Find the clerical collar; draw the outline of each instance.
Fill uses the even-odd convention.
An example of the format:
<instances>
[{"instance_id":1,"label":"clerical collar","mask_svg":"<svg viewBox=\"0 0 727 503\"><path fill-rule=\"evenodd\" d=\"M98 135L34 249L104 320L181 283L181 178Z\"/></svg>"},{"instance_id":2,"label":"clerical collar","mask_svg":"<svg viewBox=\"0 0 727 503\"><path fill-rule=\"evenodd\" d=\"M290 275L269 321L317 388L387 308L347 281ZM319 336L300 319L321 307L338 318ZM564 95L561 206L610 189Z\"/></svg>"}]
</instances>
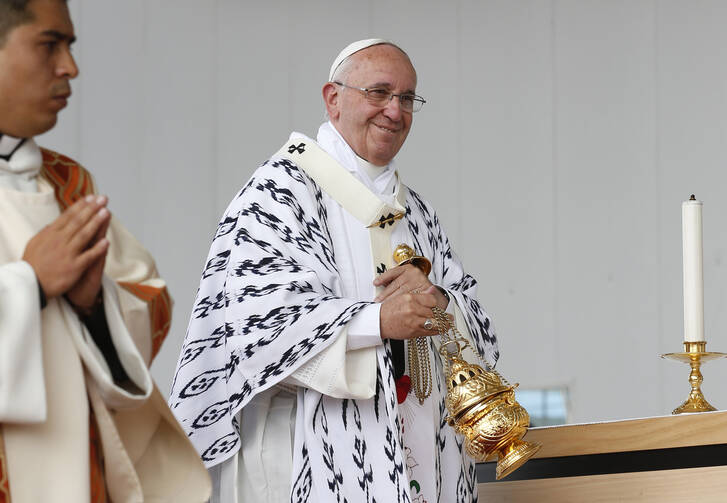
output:
<instances>
[{"instance_id":1,"label":"clerical collar","mask_svg":"<svg viewBox=\"0 0 727 503\"><path fill-rule=\"evenodd\" d=\"M378 166L364 159L356 154L358 166L361 170L365 172L372 182L375 182L377 178L385 172L387 171L388 165L382 166Z\"/></svg>"},{"instance_id":2,"label":"clerical collar","mask_svg":"<svg viewBox=\"0 0 727 503\"><path fill-rule=\"evenodd\" d=\"M26 140L27 139L21 138L17 138L4 134L0 133L0 159L7 161L12 157L15 152L19 149Z\"/></svg>"},{"instance_id":3,"label":"clerical collar","mask_svg":"<svg viewBox=\"0 0 727 503\"><path fill-rule=\"evenodd\" d=\"M37 192L37 177L42 167L42 155L40 149L32 138L21 139L0 133L0 186L14 190L26 192Z\"/></svg>"}]
</instances>

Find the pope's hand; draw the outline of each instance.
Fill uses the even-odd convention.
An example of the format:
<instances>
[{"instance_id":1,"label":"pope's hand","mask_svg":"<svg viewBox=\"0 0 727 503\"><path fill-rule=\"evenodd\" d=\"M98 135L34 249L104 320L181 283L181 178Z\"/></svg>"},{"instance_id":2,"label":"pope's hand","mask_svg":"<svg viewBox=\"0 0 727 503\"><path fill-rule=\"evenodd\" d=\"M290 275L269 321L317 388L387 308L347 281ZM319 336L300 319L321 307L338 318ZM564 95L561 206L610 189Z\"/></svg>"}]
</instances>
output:
<instances>
[{"instance_id":1,"label":"pope's hand","mask_svg":"<svg viewBox=\"0 0 727 503\"><path fill-rule=\"evenodd\" d=\"M436 300L436 305L445 311L448 305L448 300L437 288L433 288L432 284L422 270L411 264L407 264L402 266L398 266L386 271L377 277L373 282L375 287L383 286L384 288L373 301L378 302L383 302L396 296L409 293L419 293L428 292L435 296Z\"/></svg>"},{"instance_id":2,"label":"pope's hand","mask_svg":"<svg viewBox=\"0 0 727 503\"><path fill-rule=\"evenodd\" d=\"M108 241L104 238L96 239L100 231L110 222L110 213L106 208L107 198L103 196L87 196L66 209L58 218L35 235L26 246L22 259L31 265L46 296L49 299L68 292L79 280L89 268L98 267L98 259L104 259L108 249Z\"/></svg>"},{"instance_id":3,"label":"pope's hand","mask_svg":"<svg viewBox=\"0 0 727 503\"><path fill-rule=\"evenodd\" d=\"M416 337L436 335L434 330L424 328L424 324L427 319L433 319L432 308L438 305L435 296L430 293L415 294L405 293L390 297L382 303L380 311L380 331L382 339L408 339Z\"/></svg>"}]
</instances>

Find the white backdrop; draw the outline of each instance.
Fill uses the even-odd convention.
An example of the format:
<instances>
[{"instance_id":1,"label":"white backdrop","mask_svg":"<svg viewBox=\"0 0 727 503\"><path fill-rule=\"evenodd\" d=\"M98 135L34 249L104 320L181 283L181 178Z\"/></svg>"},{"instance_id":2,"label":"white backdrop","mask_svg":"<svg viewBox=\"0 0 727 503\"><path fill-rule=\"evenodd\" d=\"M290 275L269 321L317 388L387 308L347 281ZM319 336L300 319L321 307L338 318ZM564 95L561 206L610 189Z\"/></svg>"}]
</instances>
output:
<instances>
[{"instance_id":1,"label":"white backdrop","mask_svg":"<svg viewBox=\"0 0 727 503\"><path fill-rule=\"evenodd\" d=\"M153 253L177 303L171 333L152 369L162 389L168 390L209 243L222 210L258 164L279 147L293 128L314 136L324 115L320 92L334 55L350 41L374 36L394 39L408 51L419 73L418 93L428 98L399 157L404 180L433 202L461 258L480 282L480 299L494 318L501 342L500 371L524 387L569 386L573 422L666 414L688 394L687 367L657 358L660 353L682 350L680 202L694 192L704 203L706 331L708 350L727 351L726 188L727 172L727 2L720 0L370 0L246 1L224 0L70 0L79 39L75 52L81 69L69 109L62 114L59 126L40 141L78 159L94 173L114 212ZM727 361L706 366L704 391L718 408L727 408Z\"/></svg>"}]
</instances>

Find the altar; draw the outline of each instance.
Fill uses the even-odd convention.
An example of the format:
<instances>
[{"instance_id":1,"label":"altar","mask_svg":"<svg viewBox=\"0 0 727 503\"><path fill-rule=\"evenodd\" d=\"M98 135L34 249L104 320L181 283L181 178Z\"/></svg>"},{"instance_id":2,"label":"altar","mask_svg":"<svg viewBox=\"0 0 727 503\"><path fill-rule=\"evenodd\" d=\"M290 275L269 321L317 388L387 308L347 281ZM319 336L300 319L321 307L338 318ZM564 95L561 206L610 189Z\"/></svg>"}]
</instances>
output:
<instances>
[{"instance_id":1,"label":"altar","mask_svg":"<svg viewBox=\"0 0 727 503\"><path fill-rule=\"evenodd\" d=\"M480 500L487 503L552 502L641 502L727 502L727 411L719 411L607 422L532 428L523 440L541 442L542 449L525 464L503 480L495 481L495 463L477 464Z\"/></svg>"}]
</instances>

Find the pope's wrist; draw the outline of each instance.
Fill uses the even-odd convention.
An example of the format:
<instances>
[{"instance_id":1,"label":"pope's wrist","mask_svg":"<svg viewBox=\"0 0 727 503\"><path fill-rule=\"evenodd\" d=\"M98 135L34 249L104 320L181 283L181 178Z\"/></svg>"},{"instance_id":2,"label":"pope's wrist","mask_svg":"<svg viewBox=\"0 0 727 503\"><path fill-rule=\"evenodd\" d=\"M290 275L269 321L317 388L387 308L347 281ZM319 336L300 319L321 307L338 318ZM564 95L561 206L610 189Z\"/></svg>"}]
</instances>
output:
<instances>
[{"instance_id":1,"label":"pope's wrist","mask_svg":"<svg viewBox=\"0 0 727 503\"><path fill-rule=\"evenodd\" d=\"M434 285L435 287L441 294L444 299L444 306L439 306L445 309L446 309L451 299L449 294L446 289L437 285Z\"/></svg>"}]
</instances>

